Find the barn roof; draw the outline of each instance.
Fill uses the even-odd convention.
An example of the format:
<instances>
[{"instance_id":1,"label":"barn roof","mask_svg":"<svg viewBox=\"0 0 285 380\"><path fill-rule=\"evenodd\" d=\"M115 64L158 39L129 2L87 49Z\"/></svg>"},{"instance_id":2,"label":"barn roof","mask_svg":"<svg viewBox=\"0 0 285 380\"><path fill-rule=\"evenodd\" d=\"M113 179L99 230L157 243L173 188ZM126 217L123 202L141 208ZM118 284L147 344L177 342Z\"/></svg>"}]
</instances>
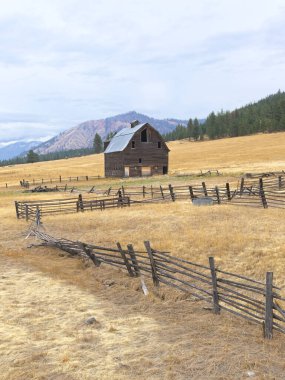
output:
<instances>
[{"instance_id":1,"label":"barn roof","mask_svg":"<svg viewBox=\"0 0 285 380\"><path fill-rule=\"evenodd\" d=\"M125 149L132 138L137 131L148 124L149 123L142 123L132 128L128 127L124 128L117 133L111 140L104 153L110 153L123 151Z\"/></svg>"}]
</instances>

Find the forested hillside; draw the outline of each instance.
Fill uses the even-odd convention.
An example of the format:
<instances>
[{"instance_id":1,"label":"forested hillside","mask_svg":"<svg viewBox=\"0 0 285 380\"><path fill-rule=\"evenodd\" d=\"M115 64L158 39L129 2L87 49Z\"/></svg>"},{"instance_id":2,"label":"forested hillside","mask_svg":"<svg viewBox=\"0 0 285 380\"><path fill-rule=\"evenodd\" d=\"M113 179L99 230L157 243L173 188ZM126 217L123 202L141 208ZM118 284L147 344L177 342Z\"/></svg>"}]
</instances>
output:
<instances>
[{"instance_id":1,"label":"forested hillside","mask_svg":"<svg viewBox=\"0 0 285 380\"><path fill-rule=\"evenodd\" d=\"M195 140L202 140L205 135L210 139L229 137L234 137L248 135L260 132L270 132L285 131L285 93L280 91L275 94L267 97L255 103L251 103L241 108L230 111L221 111L217 113L212 112L206 119L205 123L201 124L197 119L190 119L186 128L180 125L173 131L163 136L167 141L172 140L176 140L186 138L191 138Z\"/></svg>"}]
</instances>

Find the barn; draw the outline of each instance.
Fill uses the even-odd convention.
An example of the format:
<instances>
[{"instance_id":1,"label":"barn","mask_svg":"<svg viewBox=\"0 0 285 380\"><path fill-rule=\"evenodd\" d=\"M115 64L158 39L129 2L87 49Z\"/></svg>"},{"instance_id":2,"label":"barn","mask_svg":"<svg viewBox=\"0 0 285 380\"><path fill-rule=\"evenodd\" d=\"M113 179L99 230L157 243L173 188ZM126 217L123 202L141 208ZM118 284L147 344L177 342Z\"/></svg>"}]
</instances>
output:
<instances>
[{"instance_id":1,"label":"barn","mask_svg":"<svg viewBox=\"0 0 285 380\"><path fill-rule=\"evenodd\" d=\"M136 120L131 123L130 128L125 128L121 130L108 142L104 144L105 177L133 177L168 174L168 157L169 149L158 131L148 123L141 124Z\"/></svg>"}]
</instances>

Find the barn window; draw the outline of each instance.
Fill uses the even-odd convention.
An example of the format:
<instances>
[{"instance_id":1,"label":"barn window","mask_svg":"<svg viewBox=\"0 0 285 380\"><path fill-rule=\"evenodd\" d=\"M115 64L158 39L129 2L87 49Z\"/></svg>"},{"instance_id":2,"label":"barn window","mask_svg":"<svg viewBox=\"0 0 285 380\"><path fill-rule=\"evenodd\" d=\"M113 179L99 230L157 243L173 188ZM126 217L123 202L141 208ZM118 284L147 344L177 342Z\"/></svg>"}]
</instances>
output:
<instances>
[{"instance_id":1,"label":"barn window","mask_svg":"<svg viewBox=\"0 0 285 380\"><path fill-rule=\"evenodd\" d=\"M147 136L147 129L144 129L141 133L141 142L147 142L148 141Z\"/></svg>"},{"instance_id":2,"label":"barn window","mask_svg":"<svg viewBox=\"0 0 285 380\"><path fill-rule=\"evenodd\" d=\"M131 146L133 150L135 147L135 141L132 141L132 146Z\"/></svg>"},{"instance_id":3,"label":"barn window","mask_svg":"<svg viewBox=\"0 0 285 380\"><path fill-rule=\"evenodd\" d=\"M140 163L142 163L142 159L140 157L138 161Z\"/></svg>"},{"instance_id":4,"label":"barn window","mask_svg":"<svg viewBox=\"0 0 285 380\"><path fill-rule=\"evenodd\" d=\"M158 141L158 146L159 150L161 147L161 143L162 142Z\"/></svg>"}]
</instances>

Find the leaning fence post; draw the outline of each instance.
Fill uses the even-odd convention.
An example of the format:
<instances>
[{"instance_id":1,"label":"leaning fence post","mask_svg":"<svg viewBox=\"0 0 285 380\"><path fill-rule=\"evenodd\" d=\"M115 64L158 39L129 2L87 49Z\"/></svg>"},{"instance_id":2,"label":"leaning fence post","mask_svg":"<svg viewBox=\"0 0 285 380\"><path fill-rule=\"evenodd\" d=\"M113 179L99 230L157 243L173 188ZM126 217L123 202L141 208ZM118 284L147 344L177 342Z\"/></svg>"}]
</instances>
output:
<instances>
[{"instance_id":1,"label":"leaning fence post","mask_svg":"<svg viewBox=\"0 0 285 380\"><path fill-rule=\"evenodd\" d=\"M264 190L263 185L263 181L261 177L259 180L259 192L263 207L266 208L268 208L268 206Z\"/></svg>"},{"instance_id":2,"label":"leaning fence post","mask_svg":"<svg viewBox=\"0 0 285 380\"><path fill-rule=\"evenodd\" d=\"M218 186L215 186L215 190L217 198L217 203L220 204L221 204L220 195Z\"/></svg>"},{"instance_id":3,"label":"leaning fence post","mask_svg":"<svg viewBox=\"0 0 285 380\"><path fill-rule=\"evenodd\" d=\"M133 277L134 277L134 274L132 270L131 265L130 265L127 257L121 246L122 245L118 242L117 241L117 246L120 253L122 257L127 269L130 276Z\"/></svg>"},{"instance_id":4,"label":"leaning fence post","mask_svg":"<svg viewBox=\"0 0 285 380\"><path fill-rule=\"evenodd\" d=\"M219 299L218 294L217 283L217 279L215 266L214 257L209 257L209 262L212 280L213 292L212 296L213 300L214 312L215 314L219 314L220 312Z\"/></svg>"},{"instance_id":5,"label":"leaning fence post","mask_svg":"<svg viewBox=\"0 0 285 380\"><path fill-rule=\"evenodd\" d=\"M265 312L264 331L264 337L267 339L272 339L273 337L273 272L267 272L266 275L266 289L265 293L266 293L265 308Z\"/></svg>"},{"instance_id":6,"label":"leaning fence post","mask_svg":"<svg viewBox=\"0 0 285 380\"><path fill-rule=\"evenodd\" d=\"M88 245L84 243L81 243L81 246L83 250L86 254L93 262L96 267L99 267L101 264L101 262L95 255L92 251L92 248L88 247Z\"/></svg>"},{"instance_id":7,"label":"leaning fence post","mask_svg":"<svg viewBox=\"0 0 285 380\"><path fill-rule=\"evenodd\" d=\"M145 241L144 244L146 248L150 261L151 266L152 276L154 286L158 287L159 285L159 280L157 272L154 258L152 252L151 246L149 241Z\"/></svg>"},{"instance_id":8,"label":"leaning fence post","mask_svg":"<svg viewBox=\"0 0 285 380\"><path fill-rule=\"evenodd\" d=\"M195 198L193 188L192 186L189 186L189 191L191 200L193 200Z\"/></svg>"},{"instance_id":9,"label":"leaning fence post","mask_svg":"<svg viewBox=\"0 0 285 380\"><path fill-rule=\"evenodd\" d=\"M175 196L172 185L170 183L169 185L169 189L172 201L174 202L175 200Z\"/></svg>"},{"instance_id":10,"label":"leaning fence post","mask_svg":"<svg viewBox=\"0 0 285 380\"><path fill-rule=\"evenodd\" d=\"M204 194L207 198L208 195L206 186L205 182L202 182L203 192L204 190Z\"/></svg>"},{"instance_id":11,"label":"leaning fence post","mask_svg":"<svg viewBox=\"0 0 285 380\"><path fill-rule=\"evenodd\" d=\"M133 248L132 244L127 244L128 252L131 258L132 264L133 267L135 272L135 276L138 277L140 276L140 271L138 263L136 257L135 252Z\"/></svg>"}]
</instances>

